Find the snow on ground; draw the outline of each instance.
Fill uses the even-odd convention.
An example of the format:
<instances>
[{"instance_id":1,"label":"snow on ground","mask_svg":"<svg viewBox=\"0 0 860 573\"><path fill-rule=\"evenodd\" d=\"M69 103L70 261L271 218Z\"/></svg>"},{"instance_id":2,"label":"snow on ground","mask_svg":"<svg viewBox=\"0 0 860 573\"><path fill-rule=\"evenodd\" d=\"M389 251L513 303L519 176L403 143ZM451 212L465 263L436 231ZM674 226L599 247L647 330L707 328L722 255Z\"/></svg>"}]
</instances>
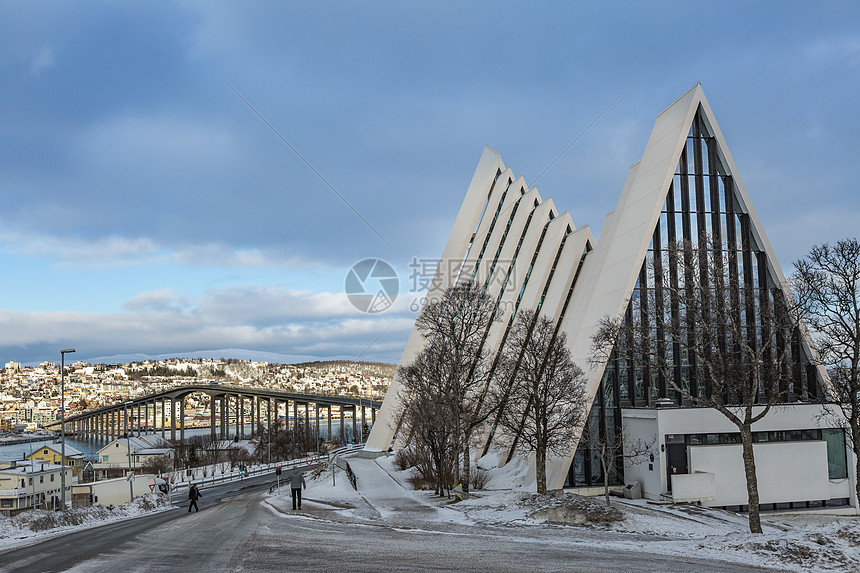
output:
<instances>
[{"instance_id":1,"label":"snow on ground","mask_svg":"<svg viewBox=\"0 0 860 573\"><path fill-rule=\"evenodd\" d=\"M598 515L603 498L583 498L568 492L535 496L533 478L529 485L528 462L515 459L502 469L486 467L492 476L485 489L456 504L450 498L412 489L408 481L411 471L397 471L392 455L375 459L347 458L358 479L358 492L352 488L343 471L326 471L312 479L308 473L302 512L292 512L289 486L282 482L282 488L268 495L264 501L279 516L306 519L331 519L344 522L408 529L458 532L482 530L549 539L559 543L588 544L683 557L716 559L781 570L812 572L860 571L860 518L816 514L764 515L762 535L749 534L747 517L731 512L691 506L612 498L612 505L624 513L623 521L590 523L582 526L557 525L557 513L545 511L561 507ZM13 518L0 517L0 550L34 543L75 530L97 526L171 508L165 497L149 494L117 508L95 507L61 513L43 510L25 512Z\"/></svg>"},{"instance_id":2,"label":"snow on ground","mask_svg":"<svg viewBox=\"0 0 860 573\"><path fill-rule=\"evenodd\" d=\"M534 515L539 512L566 503L580 508L604 503L604 497L585 499L570 493L536 496L534 490L520 485L527 474L527 463L514 460L504 468L491 470L492 477L485 490L474 492L474 496L458 503L430 492L412 490L407 480L411 471L399 471L394 467L392 455L375 459L347 458L358 479L358 491L354 491L342 471L337 472L334 487L330 470L315 479L309 479L301 515L306 518L326 518L387 526L433 530L464 526L487 529L497 528L507 533L520 531L525 535L540 535L545 532L562 542L591 543L646 552L696 558L709 558L780 570L811 572L860 571L860 518L815 514L763 515L763 535L750 534L746 516L731 512L700 507L611 498L612 506L622 511L625 517L622 521L574 526L560 526ZM270 496L266 502L290 518L290 494L288 487Z\"/></svg>"},{"instance_id":3,"label":"snow on ground","mask_svg":"<svg viewBox=\"0 0 860 573\"><path fill-rule=\"evenodd\" d=\"M30 510L13 517L0 516L0 550L30 545L51 537L91 528L148 514L156 513L173 508L166 496L155 494L146 494L118 507L97 505L85 508L71 509L64 513L51 510Z\"/></svg>"}]
</instances>

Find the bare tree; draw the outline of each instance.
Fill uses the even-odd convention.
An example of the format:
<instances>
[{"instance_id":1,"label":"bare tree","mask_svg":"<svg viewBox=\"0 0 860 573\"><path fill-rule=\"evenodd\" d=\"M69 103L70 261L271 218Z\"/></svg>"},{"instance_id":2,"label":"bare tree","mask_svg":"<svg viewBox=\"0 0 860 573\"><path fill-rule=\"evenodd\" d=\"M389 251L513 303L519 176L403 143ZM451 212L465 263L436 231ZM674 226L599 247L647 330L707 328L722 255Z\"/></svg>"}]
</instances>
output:
<instances>
[{"instance_id":1,"label":"bare tree","mask_svg":"<svg viewBox=\"0 0 860 573\"><path fill-rule=\"evenodd\" d=\"M523 453L535 453L537 493L546 492L546 461L548 455L560 455L566 452L567 447L579 434L590 407L583 371L572 361L564 332L559 332L553 320L532 310L520 310L505 344L503 372L509 375L510 386L498 385L495 389L499 410L498 424L514 437L514 447Z\"/></svg>"},{"instance_id":2,"label":"bare tree","mask_svg":"<svg viewBox=\"0 0 860 573\"><path fill-rule=\"evenodd\" d=\"M766 289L752 276L741 277L738 272L737 253L711 240L701 239L697 246L687 242L671 244L667 249L668 264L660 257L646 270L653 275L652 287L636 290L624 318L603 318L592 340L593 361L604 362L615 356L635 359L655 369L676 392L676 396L695 405L713 408L735 425L740 432L747 489L751 533L761 533L759 497L751 426L765 416L793 391L795 359L791 349L799 347L801 324L797 309L785 294L785 285L768 283Z\"/></svg>"},{"instance_id":3,"label":"bare tree","mask_svg":"<svg viewBox=\"0 0 860 573\"><path fill-rule=\"evenodd\" d=\"M432 388L432 394L440 400L445 412L453 424L453 448L458 460L455 466L455 481L468 490L471 461L470 441L476 429L483 424L493 412L491 401L486 399L492 370L492 362L484 344L490 326L497 320L494 301L478 286L471 282L455 285L442 299L428 301L416 321L416 326L428 343L413 363L417 368L415 375L426 378L425 388Z\"/></svg>"},{"instance_id":4,"label":"bare tree","mask_svg":"<svg viewBox=\"0 0 860 573\"><path fill-rule=\"evenodd\" d=\"M160 475L169 472L172 468L173 465L171 460L166 456L152 456L142 463L141 467L141 471L146 474L151 474Z\"/></svg>"},{"instance_id":5,"label":"bare tree","mask_svg":"<svg viewBox=\"0 0 860 573\"><path fill-rule=\"evenodd\" d=\"M271 460L287 460L303 456L308 451L316 450L317 440L317 432L315 428L310 428L302 422L301 416L294 427L289 427L283 420L274 420L271 428L260 427L259 437L255 445L254 457L261 461L268 461L271 454Z\"/></svg>"},{"instance_id":6,"label":"bare tree","mask_svg":"<svg viewBox=\"0 0 860 573\"><path fill-rule=\"evenodd\" d=\"M431 469L436 495L442 495L446 490L450 491L451 484L448 478L453 476L456 454L454 447L454 428L447 403L447 397L441 394L445 389L435 382L439 377L427 375L425 371L440 367L441 360L435 355L439 352L431 347L426 349L416 361L400 369L402 400L406 405L401 413L401 431L408 431L417 453L428 452L431 463L431 468L419 468L415 471Z\"/></svg>"},{"instance_id":7,"label":"bare tree","mask_svg":"<svg viewBox=\"0 0 860 573\"><path fill-rule=\"evenodd\" d=\"M792 276L791 283L805 322L812 330L819 360L829 369L830 381L828 400L832 401L842 414L841 425L847 424L850 442L856 457L856 475L860 476L860 244L855 237L838 241L835 245L824 244L812 246L807 257L794 262L795 272ZM855 488L860 496L860 481Z\"/></svg>"},{"instance_id":8,"label":"bare tree","mask_svg":"<svg viewBox=\"0 0 860 573\"><path fill-rule=\"evenodd\" d=\"M586 424L581 439L589 443L591 449L597 456L600 462L603 474L604 493L606 505L610 506L609 476L613 466L619 459L633 463L639 463L652 453L656 440L656 435L650 439L634 438L622 432L609 432L604 423L603 431L595 431L591 424Z\"/></svg>"}]
</instances>

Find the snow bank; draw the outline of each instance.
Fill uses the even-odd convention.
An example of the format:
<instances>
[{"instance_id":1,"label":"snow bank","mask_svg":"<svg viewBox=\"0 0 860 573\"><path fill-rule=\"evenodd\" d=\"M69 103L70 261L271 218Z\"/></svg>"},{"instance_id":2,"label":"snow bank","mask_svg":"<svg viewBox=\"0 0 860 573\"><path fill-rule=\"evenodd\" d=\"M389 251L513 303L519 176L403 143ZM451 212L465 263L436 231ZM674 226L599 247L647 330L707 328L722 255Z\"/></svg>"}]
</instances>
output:
<instances>
[{"instance_id":1,"label":"snow bank","mask_svg":"<svg viewBox=\"0 0 860 573\"><path fill-rule=\"evenodd\" d=\"M85 508L73 509L63 512L48 510L27 510L13 517L0 516L0 549L6 549L16 546L22 546L53 535L95 527L109 523L143 515L163 511L173 507L166 496L155 494L148 494L136 498L119 507L98 505Z\"/></svg>"}]
</instances>

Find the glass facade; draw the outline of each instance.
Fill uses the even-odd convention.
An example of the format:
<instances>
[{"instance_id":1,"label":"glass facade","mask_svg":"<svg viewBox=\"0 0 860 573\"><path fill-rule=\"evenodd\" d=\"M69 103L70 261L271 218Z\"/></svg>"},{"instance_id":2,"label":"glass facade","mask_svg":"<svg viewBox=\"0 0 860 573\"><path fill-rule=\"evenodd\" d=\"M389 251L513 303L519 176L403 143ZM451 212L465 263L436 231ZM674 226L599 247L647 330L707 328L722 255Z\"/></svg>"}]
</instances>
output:
<instances>
[{"instance_id":1,"label":"glass facade","mask_svg":"<svg viewBox=\"0 0 860 573\"><path fill-rule=\"evenodd\" d=\"M779 332L767 318L775 316L782 303L782 286L773 278L766 255L735 188L732 175L725 169L717 143L698 109L680 156L625 314L625 324L636 328L622 328L607 364L590 417L594 435L621 437L621 408L651 408L657 403L691 407L695 399L710 395L715 377L682 342L693 340L703 332L701 325L691 323L682 299L693 291L709 293L709 303L731 311L732 329L720 323L729 313L705 328L712 330L712 352L727 354L742 346L732 339L733 333L754 350L739 359L747 370L758 369L761 381L778 383L780 401L812 401L820 395L818 373L802 347L798 330ZM567 480L571 486L603 484L603 477L594 470L595 442L582 436ZM611 477L620 483L623 479L623 460L616 459ZM754 395L757 402L767 402L765 383ZM738 397L726 392L724 403L733 403ZM760 357L751 365L752 355Z\"/></svg>"}]
</instances>

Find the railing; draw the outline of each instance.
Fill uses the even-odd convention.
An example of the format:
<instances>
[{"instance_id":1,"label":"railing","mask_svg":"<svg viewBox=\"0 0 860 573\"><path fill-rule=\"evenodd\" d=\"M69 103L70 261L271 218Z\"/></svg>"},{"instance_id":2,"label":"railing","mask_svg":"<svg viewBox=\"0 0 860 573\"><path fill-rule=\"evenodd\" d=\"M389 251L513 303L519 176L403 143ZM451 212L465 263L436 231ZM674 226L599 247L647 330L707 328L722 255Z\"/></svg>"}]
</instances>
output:
<instances>
[{"instance_id":1,"label":"railing","mask_svg":"<svg viewBox=\"0 0 860 573\"><path fill-rule=\"evenodd\" d=\"M333 449L325 454L321 454L279 462L263 464L255 468L250 468L244 473L234 470L227 474L183 481L177 484L171 484L170 491L170 496L181 491L187 491L191 483L197 483L200 489L242 480L247 477L251 477L274 471L278 467L288 470L298 467L309 467L322 462L333 461L336 466L342 467L346 473L353 487L357 489L357 479L347 462L341 460L340 456L362 450L365 444L351 444ZM272 493L278 484L274 484L269 488Z\"/></svg>"},{"instance_id":2,"label":"railing","mask_svg":"<svg viewBox=\"0 0 860 573\"><path fill-rule=\"evenodd\" d=\"M332 451L335 464L344 470L350 483L355 490L357 490L357 479L348 462L340 459L340 456L358 451L364 448L364 444L353 444L351 445L347 445Z\"/></svg>"},{"instance_id":3,"label":"railing","mask_svg":"<svg viewBox=\"0 0 860 573\"><path fill-rule=\"evenodd\" d=\"M177 484L171 484L170 493L171 495L180 491L187 491L191 483L196 483L200 489L238 481L270 472L274 472L275 468L292 469L302 466L311 466L315 463L319 463L328 459L328 455L316 455L307 457L294 459L275 463L262 464L254 468L249 468L244 472L233 470L226 474L219 476L215 476L193 479L189 481L183 481Z\"/></svg>"},{"instance_id":4,"label":"railing","mask_svg":"<svg viewBox=\"0 0 860 573\"><path fill-rule=\"evenodd\" d=\"M346 462L346 473L349 480L353 488L357 491L357 478L351 468L348 462Z\"/></svg>"}]
</instances>

